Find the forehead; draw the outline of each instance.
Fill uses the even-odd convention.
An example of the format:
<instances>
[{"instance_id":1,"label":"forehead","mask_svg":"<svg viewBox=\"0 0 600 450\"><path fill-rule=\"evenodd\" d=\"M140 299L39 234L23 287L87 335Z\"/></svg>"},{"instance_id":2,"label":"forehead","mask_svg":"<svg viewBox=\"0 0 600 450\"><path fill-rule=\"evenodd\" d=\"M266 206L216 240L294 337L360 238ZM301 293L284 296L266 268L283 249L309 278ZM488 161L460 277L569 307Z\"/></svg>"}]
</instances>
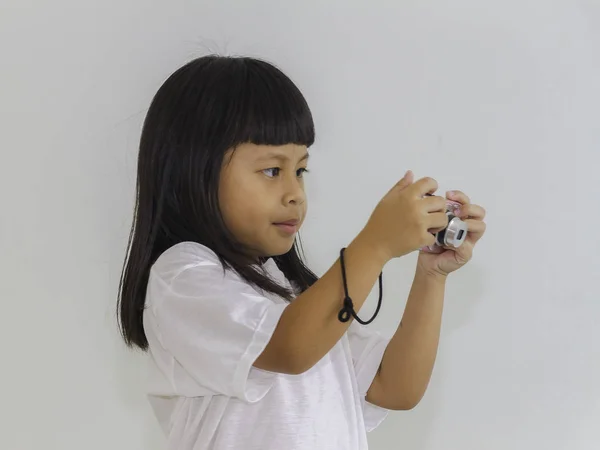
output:
<instances>
[{"instance_id":1,"label":"forehead","mask_svg":"<svg viewBox=\"0 0 600 450\"><path fill-rule=\"evenodd\" d=\"M295 163L301 160L308 159L308 152L306 146L293 144L288 144L280 146L258 145L250 143L245 143L238 146L233 153L233 158L242 160L245 162L261 162L273 160L290 161Z\"/></svg>"}]
</instances>

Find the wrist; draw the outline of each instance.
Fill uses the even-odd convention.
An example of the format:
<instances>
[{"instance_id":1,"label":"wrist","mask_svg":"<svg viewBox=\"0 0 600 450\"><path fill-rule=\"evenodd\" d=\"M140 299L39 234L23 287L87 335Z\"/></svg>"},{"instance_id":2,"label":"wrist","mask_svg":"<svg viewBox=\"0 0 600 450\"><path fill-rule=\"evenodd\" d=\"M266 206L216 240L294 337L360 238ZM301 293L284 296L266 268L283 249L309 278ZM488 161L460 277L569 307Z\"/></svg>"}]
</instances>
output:
<instances>
[{"instance_id":1,"label":"wrist","mask_svg":"<svg viewBox=\"0 0 600 450\"><path fill-rule=\"evenodd\" d=\"M386 250L373 239L372 239L370 235L364 231L363 231L356 236L356 237L349 246L360 249L365 254L369 255L369 257L373 259L374 263L380 266L383 268L392 258Z\"/></svg>"},{"instance_id":2,"label":"wrist","mask_svg":"<svg viewBox=\"0 0 600 450\"><path fill-rule=\"evenodd\" d=\"M416 277L431 283L444 284L447 282L448 274L435 269L425 268L418 264L416 271Z\"/></svg>"}]
</instances>

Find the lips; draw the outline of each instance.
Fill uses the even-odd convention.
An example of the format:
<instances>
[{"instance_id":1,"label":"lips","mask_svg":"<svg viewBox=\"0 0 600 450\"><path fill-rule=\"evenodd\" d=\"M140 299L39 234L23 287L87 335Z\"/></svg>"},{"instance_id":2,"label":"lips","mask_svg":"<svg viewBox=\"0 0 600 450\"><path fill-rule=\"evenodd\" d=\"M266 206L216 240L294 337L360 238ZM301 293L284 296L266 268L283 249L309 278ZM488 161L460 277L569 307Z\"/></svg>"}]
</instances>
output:
<instances>
[{"instance_id":1,"label":"lips","mask_svg":"<svg viewBox=\"0 0 600 450\"><path fill-rule=\"evenodd\" d=\"M282 222L278 222L274 224L279 230L287 236L292 236L297 233L300 221L297 219L291 219Z\"/></svg>"},{"instance_id":2,"label":"lips","mask_svg":"<svg viewBox=\"0 0 600 450\"><path fill-rule=\"evenodd\" d=\"M274 223L277 225L282 225L295 226L299 224L299 220L295 219L291 220L285 221L284 222L280 222Z\"/></svg>"}]
</instances>

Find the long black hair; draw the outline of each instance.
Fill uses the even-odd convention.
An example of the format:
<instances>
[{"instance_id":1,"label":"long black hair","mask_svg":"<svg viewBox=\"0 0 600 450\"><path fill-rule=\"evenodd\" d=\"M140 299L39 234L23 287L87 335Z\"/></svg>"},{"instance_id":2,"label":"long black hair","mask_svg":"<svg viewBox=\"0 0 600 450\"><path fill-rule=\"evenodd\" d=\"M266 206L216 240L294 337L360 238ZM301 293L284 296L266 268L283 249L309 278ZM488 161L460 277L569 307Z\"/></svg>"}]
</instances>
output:
<instances>
[{"instance_id":1,"label":"long black hair","mask_svg":"<svg viewBox=\"0 0 600 450\"><path fill-rule=\"evenodd\" d=\"M233 269L248 282L259 289L277 294L290 301L294 294L265 275L256 264L250 264L242 246L226 228L218 203L218 188L221 169L226 152L243 143L274 145L297 144L309 147L314 143L315 135L312 115L305 99L293 82L274 65L254 58L210 55L198 58L184 65L167 78L152 100L142 129L137 167L136 198L134 216L119 285L117 312L121 333L127 345L146 350L148 343L143 327L143 315L147 285L151 267L163 252L177 243L188 241L197 242L210 248L217 254L225 269ZM273 257L276 263L298 292L304 291L318 279L306 266L298 253L303 251L298 237L291 250L286 254Z\"/></svg>"}]
</instances>

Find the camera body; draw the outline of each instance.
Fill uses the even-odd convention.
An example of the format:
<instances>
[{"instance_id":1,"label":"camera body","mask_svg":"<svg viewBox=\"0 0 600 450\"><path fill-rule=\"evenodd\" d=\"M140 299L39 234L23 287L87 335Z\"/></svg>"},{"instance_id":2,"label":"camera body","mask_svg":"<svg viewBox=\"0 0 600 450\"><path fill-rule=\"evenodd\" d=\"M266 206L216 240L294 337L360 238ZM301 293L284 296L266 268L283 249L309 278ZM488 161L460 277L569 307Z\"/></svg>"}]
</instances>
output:
<instances>
[{"instance_id":1,"label":"camera body","mask_svg":"<svg viewBox=\"0 0 600 450\"><path fill-rule=\"evenodd\" d=\"M466 238L468 230L468 225L456 215L456 210L460 208L461 204L447 199L446 209L446 213L448 217L448 226L435 234L436 242L431 246L426 247L421 250L431 253L440 253L444 251L444 248L457 248L461 246Z\"/></svg>"}]
</instances>

